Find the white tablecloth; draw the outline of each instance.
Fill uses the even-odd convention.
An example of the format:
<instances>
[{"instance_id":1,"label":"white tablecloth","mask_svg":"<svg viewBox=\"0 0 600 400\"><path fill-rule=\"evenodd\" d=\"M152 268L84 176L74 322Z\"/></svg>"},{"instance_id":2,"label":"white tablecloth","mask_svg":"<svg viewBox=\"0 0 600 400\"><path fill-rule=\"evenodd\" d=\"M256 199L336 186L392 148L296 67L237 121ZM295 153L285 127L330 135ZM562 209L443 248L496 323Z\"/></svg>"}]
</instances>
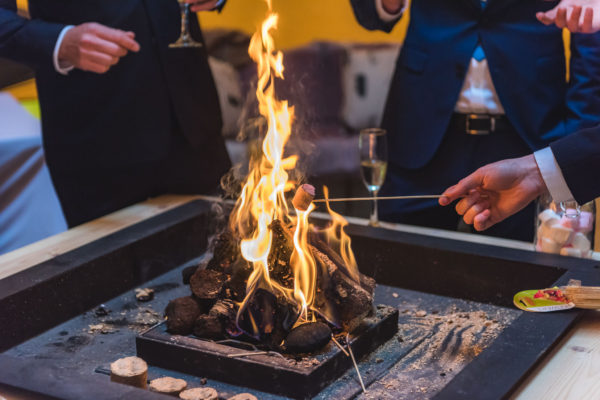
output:
<instances>
[{"instance_id":1,"label":"white tablecloth","mask_svg":"<svg viewBox=\"0 0 600 400\"><path fill-rule=\"evenodd\" d=\"M40 122L30 114L8 93L0 93L0 254L4 253L66 230L67 226L46 165L43 154Z\"/></svg>"}]
</instances>

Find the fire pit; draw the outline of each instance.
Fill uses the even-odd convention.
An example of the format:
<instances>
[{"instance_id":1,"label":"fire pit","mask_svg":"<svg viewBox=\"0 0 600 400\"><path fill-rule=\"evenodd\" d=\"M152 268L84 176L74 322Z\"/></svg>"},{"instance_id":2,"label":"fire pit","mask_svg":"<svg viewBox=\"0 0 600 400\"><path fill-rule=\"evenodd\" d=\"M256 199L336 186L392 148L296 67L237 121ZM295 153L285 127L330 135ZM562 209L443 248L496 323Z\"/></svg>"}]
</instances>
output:
<instances>
[{"instance_id":1,"label":"fire pit","mask_svg":"<svg viewBox=\"0 0 600 400\"><path fill-rule=\"evenodd\" d=\"M136 341L138 355L153 365L194 375L206 377L293 398L311 398L333 381L343 375L352 365L350 358L339 348L332 343L324 350L312 356L304 357L286 357L279 353L261 351L248 344L227 340L214 342L181 336L174 336L166 332L164 323L140 335ZM355 357L362 358L394 336L398 329L398 310L388 306L380 306L374 316L352 333L351 344Z\"/></svg>"},{"instance_id":2,"label":"fire pit","mask_svg":"<svg viewBox=\"0 0 600 400\"><path fill-rule=\"evenodd\" d=\"M138 354L153 364L299 398L312 396L344 373L351 360L362 382L353 352L355 347L361 357L377 347L396 333L398 312L382 306L376 314L373 300L376 282L359 271L349 237L345 231L347 221L325 204L332 221L324 226L316 225L310 215L316 207L313 203L315 188L308 184L298 185L304 178L296 166L300 155L287 148L293 133L294 108L276 94L277 81L284 79L283 54L275 49L272 33L277 27L278 15L272 11L271 1L267 1L268 14L260 29L252 36L248 52L257 65L256 96L263 129L259 129L256 150L250 157L247 174L241 178L235 175L236 168L222 181L224 190L235 199L233 206L226 214L227 223L216 234L211 247L212 259L194 270L189 279L190 294L171 300L165 310L166 324L147 332L138 339ZM243 344L242 349L252 346L259 354L240 353L231 343ZM262 359L255 356L278 354L280 360ZM315 357L312 366L305 363L307 357ZM253 370L252 379L241 372Z\"/></svg>"},{"instance_id":3,"label":"fire pit","mask_svg":"<svg viewBox=\"0 0 600 400\"><path fill-rule=\"evenodd\" d=\"M501 398L510 394L535 366L569 330L581 313L577 310L547 314L524 313L511 307L512 296L521 289L565 284L571 277L595 286L600 283L596 262L392 231L351 225L348 229L361 271L379 281L374 302L390 305L399 310L399 332L381 347L364 356L359 365L371 398L475 398L485 393L488 398ZM212 217L210 200L198 200L89 244L0 281L0 345L4 352L0 357L0 386L9 386L71 399L74 388L98 398L113 398L124 391L138 391L109 382L108 377L94 372L99 367L101 372L115 359L135 353L136 337L161 320L161 314L170 299L188 294L190 289L181 283L181 270L186 262L205 253ZM318 393L317 398L349 399L360 393L360 386L353 368ZM156 298L150 303L136 303L134 289L140 286L156 288ZM230 395L251 390L246 387L226 385L212 379L207 383ZM150 377L169 375L185 378L189 382L199 382L200 378L152 367ZM106 316L97 316L95 310L102 302L112 311ZM463 364L445 362L446 357L463 357ZM262 392L253 392L263 399L282 399ZM251 380L254 376L251 367L245 374ZM140 398L152 398L148 392L141 392Z\"/></svg>"},{"instance_id":4,"label":"fire pit","mask_svg":"<svg viewBox=\"0 0 600 400\"><path fill-rule=\"evenodd\" d=\"M266 127L259 153L252 155L247 175L237 187L235 204L227 212L213 213L216 199L200 199L0 281L0 362L0 389L22 390L62 398L151 398L155 395L109 382L104 375L110 362L136 351L151 364L150 378L166 375L183 378L195 386L210 383L225 397L253 389L258 397L265 400L289 398L350 399L360 395L362 383L370 388L363 398L444 398L505 397L568 330L580 313L576 311L544 315L528 314L512 309L512 295L523 289L565 284L571 277L591 286L600 284L595 262L511 250L379 229L352 226L327 206L328 222L311 217L313 190L302 185L300 199L289 204L289 193L303 179L296 169L297 155L287 154L286 145L292 133L293 109L275 95L276 79L283 79L283 55L275 50L271 31L277 26L277 15L270 11L260 30L253 36L249 51L258 66L258 107ZM225 216L229 220L208 249L208 239ZM194 266L189 288L180 281L183 268ZM131 290L141 284L153 290L138 290L138 299ZM361 364L349 369L357 357ZM169 319L162 323L163 309Z\"/></svg>"}]
</instances>

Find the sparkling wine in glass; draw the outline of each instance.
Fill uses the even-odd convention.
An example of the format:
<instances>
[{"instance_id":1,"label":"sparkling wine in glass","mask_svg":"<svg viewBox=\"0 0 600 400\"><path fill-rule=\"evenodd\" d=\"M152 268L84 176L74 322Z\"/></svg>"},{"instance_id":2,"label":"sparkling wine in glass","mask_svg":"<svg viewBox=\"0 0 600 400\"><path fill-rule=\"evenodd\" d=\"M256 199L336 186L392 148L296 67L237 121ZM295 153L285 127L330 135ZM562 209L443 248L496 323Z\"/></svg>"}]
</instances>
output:
<instances>
[{"instance_id":1,"label":"sparkling wine in glass","mask_svg":"<svg viewBox=\"0 0 600 400\"><path fill-rule=\"evenodd\" d=\"M178 0L180 6L181 12L181 33L179 38L176 42L169 44L169 48L186 48L203 47L202 43L198 42L192 38L189 28L189 21L190 15L189 4L182 0Z\"/></svg>"},{"instance_id":2,"label":"sparkling wine in glass","mask_svg":"<svg viewBox=\"0 0 600 400\"><path fill-rule=\"evenodd\" d=\"M373 201L369 224L372 226L377 226L379 222L378 217L377 202L376 198L379 191L384 182L387 169L387 136L385 130L377 128L362 129L359 136L359 149L362 177L366 187L373 197Z\"/></svg>"}]
</instances>

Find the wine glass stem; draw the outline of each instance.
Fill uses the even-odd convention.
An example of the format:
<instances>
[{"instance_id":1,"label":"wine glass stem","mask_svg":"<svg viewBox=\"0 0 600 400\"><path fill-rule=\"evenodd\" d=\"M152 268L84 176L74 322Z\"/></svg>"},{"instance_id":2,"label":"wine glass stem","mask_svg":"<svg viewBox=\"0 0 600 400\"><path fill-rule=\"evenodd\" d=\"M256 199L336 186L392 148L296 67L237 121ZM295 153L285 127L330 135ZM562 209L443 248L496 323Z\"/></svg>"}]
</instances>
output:
<instances>
[{"instance_id":1,"label":"wine glass stem","mask_svg":"<svg viewBox=\"0 0 600 400\"><path fill-rule=\"evenodd\" d=\"M181 37L185 40L187 40L189 36L189 4L187 3L180 3L181 13Z\"/></svg>"},{"instance_id":2,"label":"wine glass stem","mask_svg":"<svg viewBox=\"0 0 600 400\"><path fill-rule=\"evenodd\" d=\"M376 198L378 193L378 191L379 190L371 191L371 193L373 198L372 207L369 224L372 226L376 226L379 224L378 217L378 207Z\"/></svg>"}]
</instances>

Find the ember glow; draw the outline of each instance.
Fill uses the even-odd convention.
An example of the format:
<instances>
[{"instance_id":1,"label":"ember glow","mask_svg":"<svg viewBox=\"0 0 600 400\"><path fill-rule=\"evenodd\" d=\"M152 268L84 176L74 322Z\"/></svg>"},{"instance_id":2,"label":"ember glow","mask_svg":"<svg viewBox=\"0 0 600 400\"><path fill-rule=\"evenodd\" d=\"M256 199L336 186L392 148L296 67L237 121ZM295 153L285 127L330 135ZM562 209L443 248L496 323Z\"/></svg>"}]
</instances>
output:
<instances>
[{"instance_id":1,"label":"ember glow","mask_svg":"<svg viewBox=\"0 0 600 400\"><path fill-rule=\"evenodd\" d=\"M267 122L267 130L262 143L262 152L250 162L249 172L230 218L230 228L240 239L241 255L252 265L252 271L247 283L246 296L240 306L238 314L238 325L241 318L247 319L254 332L246 332L258 336L257 327L266 316L254 314L248 303L259 288L278 296L283 296L294 307L299 318L295 321L295 325L315 320L314 311L326 316L330 313L315 308L318 268L308 242L309 233L316 230L309 222L309 216L315 207L312 203L306 211L297 210L291 211L285 195L297 186L289 177L289 172L296 167L297 155L285 156L285 147L292 133L294 111L287 101L277 99L275 91L275 79L284 79L283 54L275 49L272 33L277 27L278 15L272 11L271 1L266 0L269 12L261 27L252 37L248 52L257 65L258 81L256 92L260 113ZM290 265L293 283L287 285L272 278L273 265L269 265L274 237L272 225L276 220L288 231L293 239L293 252L290 258ZM334 223L325 231L327 240L344 261L352 278L358 282L358 272L348 237L342 229L348 223L338 214L332 212L328 207Z\"/></svg>"}]
</instances>

